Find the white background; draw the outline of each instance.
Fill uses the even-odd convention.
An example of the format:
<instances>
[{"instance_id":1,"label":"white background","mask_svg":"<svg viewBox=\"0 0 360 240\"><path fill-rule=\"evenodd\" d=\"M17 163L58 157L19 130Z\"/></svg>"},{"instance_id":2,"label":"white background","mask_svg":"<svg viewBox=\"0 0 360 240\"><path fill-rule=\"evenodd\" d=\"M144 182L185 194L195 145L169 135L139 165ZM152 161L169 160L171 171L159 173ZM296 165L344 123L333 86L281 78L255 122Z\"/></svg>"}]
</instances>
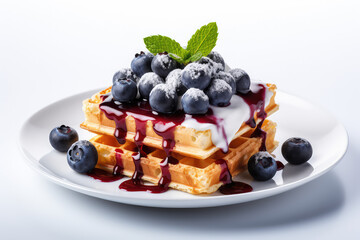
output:
<instances>
[{"instance_id":1,"label":"white background","mask_svg":"<svg viewBox=\"0 0 360 240\"><path fill-rule=\"evenodd\" d=\"M358 1L152 1L41 1L0 1L0 106L1 112L0 129L0 231L1 239L85 239L134 238L151 239L155 238L184 239L310 239L359 239L360 197L359 151L360 135L359 123L360 55L360 5ZM160 209L129 206L97 199L68 190L49 182L25 165L16 142L19 129L23 121L37 110L59 99L87 90L110 85L113 73L121 67L128 67L135 53L144 50L143 37L153 34L163 34L174 38L184 45L196 29L211 21L217 21L219 29L219 38L215 49L221 53L228 65L245 69L252 77L277 84L279 89L304 98L329 110L345 125L349 134L350 145L347 153L341 163L333 170L318 179L299 188L270 198L233 206L203 209Z\"/></svg>"}]
</instances>

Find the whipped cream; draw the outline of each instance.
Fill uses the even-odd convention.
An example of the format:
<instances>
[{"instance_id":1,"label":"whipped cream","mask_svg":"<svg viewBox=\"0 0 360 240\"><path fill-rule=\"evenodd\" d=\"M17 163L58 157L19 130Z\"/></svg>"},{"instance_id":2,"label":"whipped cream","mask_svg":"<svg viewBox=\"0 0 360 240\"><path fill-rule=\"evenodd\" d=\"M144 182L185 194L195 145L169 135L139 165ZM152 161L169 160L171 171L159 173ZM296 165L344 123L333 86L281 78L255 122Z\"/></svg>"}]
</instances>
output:
<instances>
[{"instance_id":1,"label":"whipped cream","mask_svg":"<svg viewBox=\"0 0 360 240\"><path fill-rule=\"evenodd\" d=\"M194 129L200 131L210 130L213 144L224 152L228 152L228 146L243 123L247 121L250 117L250 113L251 113L249 105L245 102L243 98L237 95L233 95L229 106L225 107L219 107L213 106L209 107L213 110L213 115L219 119L218 125L210 123L200 123L190 115L186 115L185 120L181 124L182 126ZM270 102L270 100L273 94L264 83L260 82L252 82L250 88L251 92L257 93L260 89L259 84L264 85L266 89L265 94L265 108Z\"/></svg>"}]
</instances>

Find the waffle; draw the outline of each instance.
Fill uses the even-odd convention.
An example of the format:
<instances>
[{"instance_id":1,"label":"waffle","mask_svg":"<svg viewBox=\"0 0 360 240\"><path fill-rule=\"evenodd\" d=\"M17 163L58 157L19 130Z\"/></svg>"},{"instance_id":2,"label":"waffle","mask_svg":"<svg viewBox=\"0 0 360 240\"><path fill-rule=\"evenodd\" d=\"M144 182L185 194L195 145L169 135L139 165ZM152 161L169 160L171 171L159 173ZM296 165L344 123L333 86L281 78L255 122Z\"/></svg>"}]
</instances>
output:
<instances>
[{"instance_id":1,"label":"waffle","mask_svg":"<svg viewBox=\"0 0 360 240\"><path fill-rule=\"evenodd\" d=\"M212 193L216 191L223 184L220 180L221 166L215 163L216 160L221 159L225 160L231 175L234 176L244 170L250 157L258 151L262 140L261 138L250 138L253 129L250 129L232 141L229 146L229 150L225 155L220 149L209 157L202 160L186 156L173 152L172 156L180 162L175 165L169 164L169 171L171 175L171 181L169 187L193 194ZM123 175L131 177L135 170L132 155L137 152L137 146L131 141L127 141L123 144L119 144L113 135L97 135L90 140L94 145L98 152L98 163L96 167L112 173L116 162L116 149L121 149L122 153L121 156L123 168ZM157 184L161 176L160 162L166 157L165 151L155 148L149 148L147 157L141 157L141 164L144 175L141 179ZM271 152L276 148L278 143L274 140L276 129L276 124L266 119L262 125L262 129L267 132L266 145L268 151Z\"/></svg>"},{"instance_id":2,"label":"waffle","mask_svg":"<svg viewBox=\"0 0 360 240\"><path fill-rule=\"evenodd\" d=\"M211 137L211 130L202 131L198 131L192 128L188 128L180 125L175 127L174 136L175 145L172 150L173 152L181 154L181 155L198 159L206 159L212 156L219 150L213 143ZM115 129L115 122L107 118L104 113L100 110L99 105L101 102L101 95L111 92L111 88L107 88L91 97L90 99L86 99L83 103L83 110L85 114L85 120L81 125L82 128L101 135L113 136ZM151 121L147 121L146 126L146 136L143 141L144 145L158 149L162 149L162 137L156 134L154 130ZM130 116L127 116L125 121L127 130L126 141L134 141L136 126L134 118ZM270 102L266 107L265 110L268 116L278 110L278 105L274 102L276 86L272 84L267 84L269 90L273 92ZM236 139L243 135L251 129L247 124L243 123L235 135L233 139ZM255 113L255 120L258 124L260 122Z\"/></svg>"}]
</instances>

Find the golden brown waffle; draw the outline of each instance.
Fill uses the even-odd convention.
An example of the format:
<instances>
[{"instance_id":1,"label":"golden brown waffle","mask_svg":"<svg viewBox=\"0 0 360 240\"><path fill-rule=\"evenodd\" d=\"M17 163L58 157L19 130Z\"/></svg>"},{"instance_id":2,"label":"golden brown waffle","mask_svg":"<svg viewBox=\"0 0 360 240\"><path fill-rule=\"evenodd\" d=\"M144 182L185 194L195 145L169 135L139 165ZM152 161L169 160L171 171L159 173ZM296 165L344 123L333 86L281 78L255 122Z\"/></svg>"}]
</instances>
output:
<instances>
[{"instance_id":1,"label":"golden brown waffle","mask_svg":"<svg viewBox=\"0 0 360 240\"><path fill-rule=\"evenodd\" d=\"M216 160L221 159L225 160L232 176L234 176L243 170L247 163L250 157L258 151L262 140L259 138L249 138L253 130L249 130L241 136L233 140L229 146L229 151L225 154L218 150L208 158L201 160L181 155L176 153L172 153L173 157L180 161L175 165L169 164L169 171L171 175L171 182L169 187L186 192L194 194L209 193L213 193L223 184L220 180L221 166L215 163ZM135 168L132 157L133 153L137 152L137 147L133 142L129 141L122 145L117 142L116 138L111 135L97 135L90 140L98 150L98 163L96 167L112 173L116 162L116 149L121 149L123 153L121 155L123 167L124 167L123 174L130 177L134 174ZM141 179L157 184L161 176L160 162L167 156L163 150L153 148L149 149L147 157L141 157L141 164L144 175ZM271 152L276 148L278 143L274 140L276 129L276 124L268 120L265 120L262 129L267 132L266 145L268 151Z\"/></svg>"},{"instance_id":2,"label":"golden brown waffle","mask_svg":"<svg viewBox=\"0 0 360 240\"><path fill-rule=\"evenodd\" d=\"M213 143L211 137L211 130L199 131L179 125L175 128L174 135L175 146L172 150L173 152L178 153L184 156L192 157L198 159L204 159L208 158L214 154L219 150ZM99 105L101 102L101 95L111 92L111 87L96 94L89 99L86 99L83 103L83 110L85 114L85 120L81 125L82 128L101 135L113 136L115 129L115 122L107 118L104 113L100 110ZM146 136L143 142L144 145L162 150L162 137L156 134L153 128L151 121L147 121L146 130ZM126 123L127 131L126 140L133 142L136 130L136 126L134 118L130 116L126 116ZM268 105L265 109L268 116L277 111L279 106L274 102L276 86L272 84L266 84L273 93L273 95ZM234 138L235 140L251 129L247 124L243 123L236 134ZM259 123L260 120L255 117L256 122Z\"/></svg>"}]
</instances>

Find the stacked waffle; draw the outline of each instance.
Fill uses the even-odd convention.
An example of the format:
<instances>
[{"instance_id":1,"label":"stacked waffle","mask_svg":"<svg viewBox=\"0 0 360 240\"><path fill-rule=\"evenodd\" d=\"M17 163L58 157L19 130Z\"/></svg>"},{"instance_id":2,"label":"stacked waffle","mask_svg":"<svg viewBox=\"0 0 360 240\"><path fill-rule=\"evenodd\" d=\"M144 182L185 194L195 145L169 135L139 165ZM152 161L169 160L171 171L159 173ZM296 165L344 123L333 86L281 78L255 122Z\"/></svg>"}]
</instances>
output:
<instances>
[{"instance_id":1,"label":"stacked waffle","mask_svg":"<svg viewBox=\"0 0 360 240\"><path fill-rule=\"evenodd\" d=\"M189 121L190 116L185 114L178 116L175 121L173 117L160 116L153 112L142 109L138 112L139 104L136 106L136 110L122 106L111 99L110 88L101 91L83 102L83 108L85 115L85 120L80 126L98 135L90 140L98 150L98 162L96 167L115 174L119 173L131 177L135 180L142 180L194 194L213 193L226 183L222 178L225 165L227 172L234 176L244 170L250 157L262 148L266 148L268 152L272 152L278 144L275 140L276 124L269 120L258 117L261 104L266 117L277 111L278 107L274 100L276 86L267 84L268 100L262 99L248 107L245 121L227 123L227 115L221 116L214 115L201 120L194 118ZM259 131L266 132L266 138L257 134ZM218 141L214 136L222 136L224 141ZM198 122L193 128L191 124L194 119ZM233 108L234 114L237 109L232 100ZM217 121L207 121L210 119L217 119ZM114 104L104 104L108 101ZM220 112L214 109L214 113ZM241 99L240 95L235 97Z\"/></svg>"}]
</instances>

